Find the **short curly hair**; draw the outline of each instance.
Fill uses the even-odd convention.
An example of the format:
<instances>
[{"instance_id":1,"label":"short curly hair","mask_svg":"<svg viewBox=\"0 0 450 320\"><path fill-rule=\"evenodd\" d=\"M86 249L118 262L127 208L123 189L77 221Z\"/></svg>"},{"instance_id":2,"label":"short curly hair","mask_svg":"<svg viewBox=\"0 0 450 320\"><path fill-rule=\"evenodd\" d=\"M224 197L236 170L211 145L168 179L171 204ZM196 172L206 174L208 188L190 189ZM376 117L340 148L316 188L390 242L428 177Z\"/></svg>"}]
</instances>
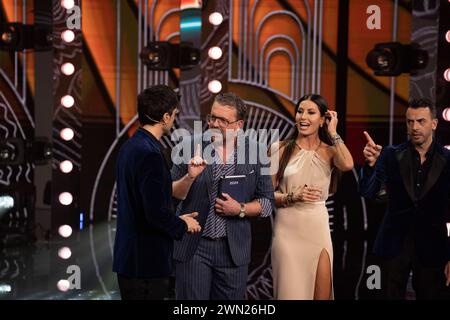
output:
<instances>
[{"instance_id":1,"label":"short curly hair","mask_svg":"<svg viewBox=\"0 0 450 320\"><path fill-rule=\"evenodd\" d=\"M138 103L137 107L139 120L142 126L148 124L153 125L162 120L164 114L167 113L171 114L175 108L179 108L179 95L171 88L165 85L156 85L145 89L139 94L137 99Z\"/></svg>"}]
</instances>

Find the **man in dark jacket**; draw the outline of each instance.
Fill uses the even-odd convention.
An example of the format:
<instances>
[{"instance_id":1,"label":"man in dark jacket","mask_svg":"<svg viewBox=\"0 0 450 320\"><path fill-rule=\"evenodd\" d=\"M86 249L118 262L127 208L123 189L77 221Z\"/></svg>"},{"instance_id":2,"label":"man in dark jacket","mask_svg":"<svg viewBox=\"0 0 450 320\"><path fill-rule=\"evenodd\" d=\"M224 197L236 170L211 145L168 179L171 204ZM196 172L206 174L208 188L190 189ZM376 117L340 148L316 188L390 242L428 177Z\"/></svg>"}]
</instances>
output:
<instances>
[{"instance_id":1,"label":"man in dark jacket","mask_svg":"<svg viewBox=\"0 0 450 320\"><path fill-rule=\"evenodd\" d=\"M118 211L117 218L117 229L114 247L113 270L117 275L122 299L162 299L168 296L169 278L173 271L173 265L172 260L174 239L181 239L186 232L199 232L201 228L196 219L196 212L177 217L172 209L172 181L169 168L164 159L159 141L163 134L168 134L178 111L179 102L177 94L167 86L159 85L144 90L138 97L138 115L141 126L127 142L121 148L118 157L116 170Z\"/></svg>"},{"instance_id":2,"label":"man in dark jacket","mask_svg":"<svg viewBox=\"0 0 450 320\"><path fill-rule=\"evenodd\" d=\"M450 192L450 152L438 144L433 137L433 133L437 126L436 110L432 103L425 99L411 101L406 113L406 119L409 141L400 145L383 148L374 142L367 132L364 132L368 141L363 152L367 163L361 173L360 189L364 197L374 197L384 188L388 199L388 207L374 245L374 253L382 258L381 273L381 284L384 296L388 299L404 299L408 280L411 270L413 274L412 284L418 299L431 299L440 297L440 293L444 291L444 285L450 285L450 240L446 226L450 221L448 213L448 204Z\"/></svg>"}]
</instances>

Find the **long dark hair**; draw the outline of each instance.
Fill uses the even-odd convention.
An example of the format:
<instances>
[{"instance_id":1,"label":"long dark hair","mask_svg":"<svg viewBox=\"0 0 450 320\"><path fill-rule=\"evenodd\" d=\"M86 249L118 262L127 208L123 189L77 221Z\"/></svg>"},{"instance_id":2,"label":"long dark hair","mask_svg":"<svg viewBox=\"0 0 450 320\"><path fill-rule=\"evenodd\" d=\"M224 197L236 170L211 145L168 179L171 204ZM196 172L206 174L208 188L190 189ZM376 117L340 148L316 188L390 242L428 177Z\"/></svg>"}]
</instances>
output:
<instances>
[{"instance_id":1,"label":"long dark hair","mask_svg":"<svg viewBox=\"0 0 450 320\"><path fill-rule=\"evenodd\" d=\"M299 132L297 126L293 133L288 139L281 142L279 148L281 149L284 145L284 150L280 160L278 171L276 175L276 180L278 184L284 176L284 172L291 157L296 147L296 143L295 142L298 136ZM301 102L309 100L315 103L318 107L321 117L324 117L328 109L328 105L325 99L321 95L315 94L307 94L300 98L301 99L297 102L294 116L294 120ZM332 145L331 139L328 133L327 125L326 120L319 129L318 135L320 140L328 145ZM335 192L340 175L340 171L334 168L331 180L330 187L330 192L333 193Z\"/></svg>"}]
</instances>

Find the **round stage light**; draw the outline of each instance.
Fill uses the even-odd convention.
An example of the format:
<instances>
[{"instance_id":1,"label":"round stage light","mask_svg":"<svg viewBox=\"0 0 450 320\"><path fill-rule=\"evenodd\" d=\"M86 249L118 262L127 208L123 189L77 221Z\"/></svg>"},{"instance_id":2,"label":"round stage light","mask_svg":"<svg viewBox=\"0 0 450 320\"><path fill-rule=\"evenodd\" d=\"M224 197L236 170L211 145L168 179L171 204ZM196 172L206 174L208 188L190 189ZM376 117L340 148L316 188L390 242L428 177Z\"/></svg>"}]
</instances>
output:
<instances>
[{"instance_id":1,"label":"round stage light","mask_svg":"<svg viewBox=\"0 0 450 320\"><path fill-rule=\"evenodd\" d=\"M61 6L66 9L66 10L71 9L73 8L75 4L74 0L62 0L61 2Z\"/></svg>"},{"instance_id":2,"label":"round stage light","mask_svg":"<svg viewBox=\"0 0 450 320\"><path fill-rule=\"evenodd\" d=\"M223 15L218 12L214 12L209 15L209 22L214 25L220 25L223 21Z\"/></svg>"},{"instance_id":3,"label":"round stage light","mask_svg":"<svg viewBox=\"0 0 450 320\"><path fill-rule=\"evenodd\" d=\"M216 80L213 80L209 82L208 87L209 91L213 93L219 93L222 89L222 85L220 81Z\"/></svg>"},{"instance_id":4,"label":"round stage light","mask_svg":"<svg viewBox=\"0 0 450 320\"><path fill-rule=\"evenodd\" d=\"M442 113L442 116L444 120L449 121L450 121L450 108L445 108Z\"/></svg>"},{"instance_id":5,"label":"round stage light","mask_svg":"<svg viewBox=\"0 0 450 320\"><path fill-rule=\"evenodd\" d=\"M1 195L0 198L0 216L2 212L12 209L15 205L15 201L13 197L10 195Z\"/></svg>"},{"instance_id":6,"label":"round stage light","mask_svg":"<svg viewBox=\"0 0 450 320\"><path fill-rule=\"evenodd\" d=\"M66 206L71 204L73 201L73 197L71 193L67 192L64 192L59 195L59 200L61 204Z\"/></svg>"},{"instance_id":7,"label":"round stage light","mask_svg":"<svg viewBox=\"0 0 450 320\"><path fill-rule=\"evenodd\" d=\"M73 166L72 162L68 160L65 160L60 163L60 170L64 173L69 173L73 170Z\"/></svg>"},{"instance_id":8,"label":"round stage light","mask_svg":"<svg viewBox=\"0 0 450 320\"><path fill-rule=\"evenodd\" d=\"M61 104L66 108L71 108L74 104L75 103L74 98L70 95L66 95L61 98Z\"/></svg>"},{"instance_id":9,"label":"round stage light","mask_svg":"<svg viewBox=\"0 0 450 320\"><path fill-rule=\"evenodd\" d=\"M449 150L450 150L450 145L446 145L445 148Z\"/></svg>"},{"instance_id":10,"label":"round stage light","mask_svg":"<svg viewBox=\"0 0 450 320\"><path fill-rule=\"evenodd\" d=\"M63 259L68 259L70 258L72 253L69 247L63 247L58 250L58 256Z\"/></svg>"},{"instance_id":11,"label":"round stage light","mask_svg":"<svg viewBox=\"0 0 450 320\"><path fill-rule=\"evenodd\" d=\"M221 58L222 54L222 51L220 47L216 46L212 47L211 47L208 52L209 57L213 59L213 60L217 60Z\"/></svg>"},{"instance_id":12,"label":"round stage light","mask_svg":"<svg viewBox=\"0 0 450 320\"><path fill-rule=\"evenodd\" d=\"M74 131L70 128L65 128L61 130L60 135L61 138L66 141L70 141L74 136Z\"/></svg>"},{"instance_id":13,"label":"round stage light","mask_svg":"<svg viewBox=\"0 0 450 320\"><path fill-rule=\"evenodd\" d=\"M72 228L68 225L61 225L58 230L58 232L62 237L67 238L71 236L72 232Z\"/></svg>"},{"instance_id":14,"label":"round stage light","mask_svg":"<svg viewBox=\"0 0 450 320\"><path fill-rule=\"evenodd\" d=\"M65 30L65 31L61 33L61 36L62 40L68 43L72 42L75 38L75 35L73 31L71 30Z\"/></svg>"},{"instance_id":15,"label":"round stage light","mask_svg":"<svg viewBox=\"0 0 450 320\"><path fill-rule=\"evenodd\" d=\"M446 37L445 37L447 42L449 42L450 44L450 30L446 32Z\"/></svg>"},{"instance_id":16,"label":"round stage light","mask_svg":"<svg viewBox=\"0 0 450 320\"><path fill-rule=\"evenodd\" d=\"M69 290L70 286L70 282L66 279L62 279L58 281L57 286L57 287L60 291L65 292Z\"/></svg>"},{"instance_id":17,"label":"round stage light","mask_svg":"<svg viewBox=\"0 0 450 320\"><path fill-rule=\"evenodd\" d=\"M449 68L447 69L446 69L444 73L444 77L446 81L450 82L450 68Z\"/></svg>"},{"instance_id":18,"label":"round stage light","mask_svg":"<svg viewBox=\"0 0 450 320\"><path fill-rule=\"evenodd\" d=\"M74 73L75 69L74 65L72 63L68 62L69 63L64 63L61 67L61 72L66 75L72 75Z\"/></svg>"},{"instance_id":19,"label":"round stage light","mask_svg":"<svg viewBox=\"0 0 450 320\"><path fill-rule=\"evenodd\" d=\"M0 294L5 293L10 293L12 290L11 286L8 284L3 284L5 283L1 284L0 285Z\"/></svg>"}]
</instances>

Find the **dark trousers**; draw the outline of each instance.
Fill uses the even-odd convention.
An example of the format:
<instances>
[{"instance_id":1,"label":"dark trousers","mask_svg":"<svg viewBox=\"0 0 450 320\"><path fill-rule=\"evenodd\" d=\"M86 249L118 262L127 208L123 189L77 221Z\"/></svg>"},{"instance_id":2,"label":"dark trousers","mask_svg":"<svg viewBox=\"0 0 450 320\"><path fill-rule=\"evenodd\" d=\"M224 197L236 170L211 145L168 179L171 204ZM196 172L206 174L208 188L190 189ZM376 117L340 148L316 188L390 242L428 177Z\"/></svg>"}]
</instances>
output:
<instances>
[{"instance_id":1,"label":"dark trousers","mask_svg":"<svg viewBox=\"0 0 450 320\"><path fill-rule=\"evenodd\" d=\"M163 278L154 278L150 279L140 278L134 278L126 277L121 275L117 275L121 297L122 300L164 300L169 298L169 277Z\"/></svg>"},{"instance_id":2,"label":"dark trousers","mask_svg":"<svg viewBox=\"0 0 450 320\"><path fill-rule=\"evenodd\" d=\"M247 283L248 265L236 266L233 262L226 237L220 240L210 240L202 238L195 254L189 261L185 262L175 261L175 267L176 271L175 280L176 300L241 300L245 299Z\"/></svg>"},{"instance_id":3,"label":"dark trousers","mask_svg":"<svg viewBox=\"0 0 450 320\"><path fill-rule=\"evenodd\" d=\"M414 240L411 233L405 239L403 251L398 256L391 259L383 259L381 263L381 272L382 298L392 300L401 300L405 299L407 284L412 270L412 285L415 292L417 300L440 299L445 289L444 265L437 267L428 267L423 265L417 256Z\"/></svg>"}]
</instances>

